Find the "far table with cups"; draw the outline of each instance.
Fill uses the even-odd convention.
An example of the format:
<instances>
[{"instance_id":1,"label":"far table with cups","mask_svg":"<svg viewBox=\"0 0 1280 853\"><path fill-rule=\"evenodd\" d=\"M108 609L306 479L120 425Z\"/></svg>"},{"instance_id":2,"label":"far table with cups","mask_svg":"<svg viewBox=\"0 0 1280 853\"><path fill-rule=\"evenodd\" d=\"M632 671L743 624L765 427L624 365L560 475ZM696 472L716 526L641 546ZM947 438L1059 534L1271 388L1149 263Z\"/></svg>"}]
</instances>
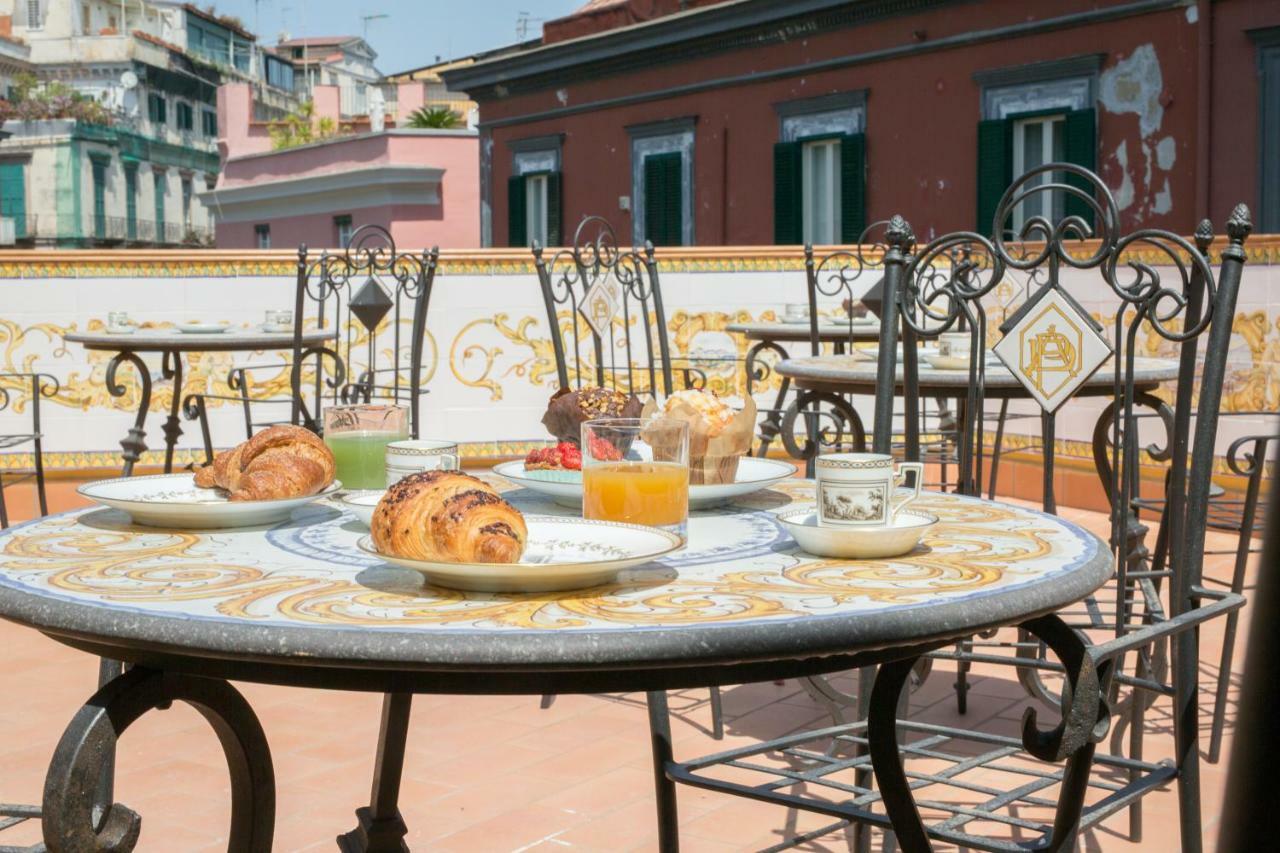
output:
<instances>
[{"instance_id":1,"label":"far table with cups","mask_svg":"<svg viewBox=\"0 0 1280 853\"><path fill-rule=\"evenodd\" d=\"M875 394L878 366L874 359L853 354L787 358L775 366L778 373L790 380L802 391L871 395ZM1178 374L1178 362L1172 359L1136 358L1134 374L1135 402L1156 410L1164 404L1153 394L1162 383L1176 379ZM918 370L920 395L936 397L962 397L970 381L968 369L940 369L922 364ZM989 360L985 368L985 397L992 400L1031 399L1029 392L1003 364ZM1077 397L1109 398L1114 395L1116 362L1113 358L1088 378L1076 393ZM1051 510L1055 506L1053 453L1046 455L1044 467L1045 506ZM1055 437L1055 420L1052 413L1042 415L1042 440L1051 445ZM902 369L900 365L897 372L897 393L901 394Z\"/></svg>"},{"instance_id":2,"label":"far table with cups","mask_svg":"<svg viewBox=\"0 0 1280 853\"><path fill-rule=\"evenodd\" d=\"M782 344L811 342L812 327L808 318L801 316L790 319L784 316L782 321L762 322L732 323L725 327L727 332L743 335L745 339L752 342L744 358L745 380L745 394L751 397L755 383L767 380L772 369L760 357L767 352L774 354L778 359L786 359L791 356ZM852 343L873 343L879 340L879 322L873 318L843 318L826 316L821 318L817 326L817 338L820 343L831 345L834 353L842 355ZM786 407L786 399L790 391L791 379L784 375L772 406L760 423L761 441L759 455L764 456L781 429L781 413Z\"/></svg>"},{"instance_id":3,"label":"far table with cups","mask_svg":"<svg viewBox=\"0 0 1280 853\"><path fill-rule=\"evenodd\" d=\"M146 449L146 420L150 405L153 380L151 370L140 354L160 353L162 357L160 377L173 382L174 391L169 413L163 425L165 452L164 470L171 473L176 444L183 433L179 413L182 402L183 355L197 352L257 352L290 350L295 342L295 332L277 316L275 324L264 324L257 328L241 328L218 323L181 324L173 329L136 328L117 317L115 323L100 331L66 333L63 339L68 343L80 344L87 350L114 353L107 366L105 382L108 393L115 397L124 397L130 389L118 379L119 370L125 363L134 367L139 385L139 401L134 423L120 443L123 450L123 475L130 476L136 463ZM303 348L322 345L338 338L333 329L307 329L300 334Z\"/></svg>"}]
</instances>

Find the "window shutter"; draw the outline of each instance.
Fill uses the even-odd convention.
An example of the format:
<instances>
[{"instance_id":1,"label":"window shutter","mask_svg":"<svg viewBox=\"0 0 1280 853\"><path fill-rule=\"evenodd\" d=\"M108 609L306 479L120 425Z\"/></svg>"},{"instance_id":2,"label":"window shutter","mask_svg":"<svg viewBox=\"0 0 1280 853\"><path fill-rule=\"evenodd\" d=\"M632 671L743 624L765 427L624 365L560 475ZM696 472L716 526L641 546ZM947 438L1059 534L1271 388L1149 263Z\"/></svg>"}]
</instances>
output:
<instances>
[{"instance_id":1,"label":"window shutter","mask_svg":"<svg viewBox=\"0 0 1280 853\"><path fill-rule=\"evenodd\" d=\"M508 178L508 244L512 247L527 247L526 179L522 174Z\"/></svg>"},{"instance_id":2,"label":"window shutter","mask_svg":"<svg viewBox=\"0 0 1280 853\"><path fill-rule=\"evenodd\" d=\"M2 163L0 167L0 215L14 218L15 234L16 238L23 238L27 236L25 228L25 192L24 165L20 163Z\"/></svg>"},{"instance_id":3,"label":"window shutter","mask_svg":"<svg viewBox=\"0 0 1280 853\"><path fill-rule=\"evenodd\" d=\"M677 246L683 243L682 177L683 169L683 156L680 151L668 153L647 155L644 162L645 237L656 246Z\"/></svg>"},{"instance_id":4,"label":"window shutter","mask_svg":"<svg viewBox=\"0 0 1280 853\"><path fill-rule=\"evenodd\" d=\"M137 166L124 165L125 183L127 240L137 240Z\"/></svg>"},{"instance_id":5,"label":"window shutter","mask_svg":"<svg viewBox=\"0 0 1280 853\"><path fill-rule=\"evenodd\" d=\"M1066 162L1086 168L1092 171L1096 170L1096 109L1072 110L1066 114L1063 129L1063 155ZM1094 212L1087 203L1080 199L1068 196L1064 206L1064 213L1069 216L1074 215L1082 217L1092 229L1095 225ZM1066 183L1091 193L1089 183L1075 175L1068 175Z\"/></svg>"},{"instance_id":6,"label":"window shutter","mask_svg":"<svg viewBox=\"0 0 1280 853\"><path fill-rule=\"evenodd\" d=\"M851 134L842 136L840 141L841 161L841 241L846 244L855 244L866 227L865 186L866 167L865 134Z\"/></svg>"},{"instance_id":7,"label":"window shutter","mask_svg":"<svg viewBox=\"0 0 1280 853\"><path fill-rule=\"evenodd\" d=\"M993 119L978 122L977 188L977 216L976 231L980 234L992 236L993 223L999 201L1012 180L1012 121L1005 119Z\"/></svg>"},{"instance_id":8,"label":"window shutter","mask_svg":"<svg viewBox=\"0 0 1280 853\"><path fill-rule=\"evenodd\" d=\"M551 172L547 175L546 192L546 204L547 238L549 245L558 247L563 245L562 229L562 172Z\"/></svg>"},{"instance_id":9,"label":"window shutter","mask_svg":"<svg viewBox=\"0 0 1280 853\"><path fill-rule=\"evenodd\" d=\"M796 142L781 142L774 145L774 209L775 245L797 245L803 242L802 185L801 143Z\"/></svg>"}]
</instances>

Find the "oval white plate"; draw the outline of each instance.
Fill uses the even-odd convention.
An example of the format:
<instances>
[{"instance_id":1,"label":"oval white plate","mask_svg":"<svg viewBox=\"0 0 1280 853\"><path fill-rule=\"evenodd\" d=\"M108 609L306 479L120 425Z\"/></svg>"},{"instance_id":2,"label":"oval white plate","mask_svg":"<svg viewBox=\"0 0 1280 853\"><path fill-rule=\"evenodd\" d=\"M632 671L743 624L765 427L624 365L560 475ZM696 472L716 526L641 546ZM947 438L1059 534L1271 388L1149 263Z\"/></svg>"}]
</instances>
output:
<instances>
[{"instance_id":1,"label":"oval white plate","mask_svg":"<svg viewBox=\"0 0 1280 853\"><path fill-rule=\"evenodd\" d=\"M222 490L197 488L194 484L194 474L186 473L109 479L85 484L77 489L78 493L98 503L124 511L137 524L156 527L202 529L256 526L274 524L289 518L294 509L315 501L340 489L342 485L336 481L320 493L302 497L260 501L230 501Z\"/></svg>"},{"instance_id":2,"label":"oval white plate","mask_svg":"<svg viewBox=\"0 0 1280 853\"><path fill-rule=\"evenodd\" d=\"M338 497L337 501L346 509L355 515L365 527L369 527L376 507L386 490L371 490L369 491L357 491L344 494Z\"/></svg>"},{"instance_id":3,"label":"oval white plate","mask_svg":"<svg viewBox=\"0 0 1280 853\"><path fill-rule=\"evenodd\" d=\"M529 537L524 555L519 563L447 563L411 559L378 553L370 536L362 537L357 545L360 549L390 563L419 571L433 584L454 589L481 592L548 592L589 587L613 581L619 571L646 563L679 550L686 543L680 535L652 527L604 521L530 515L525 517Z\"/></svg>"},{"instance_id":4,"label":"oval white plate","mask_svg":"<svg viewBox=\"0 0 1280 853\"><path fill-rule=\"evenodd\" d=\"M804 551L817 556L847 559L881 559L904 555L916 548L924 534L937 523L938 519L929 513L905 509L898 512L891 525L875 527L819 527L815 510L805 509L779 514L778 519Z\"/></svg>"},{"instance_id":5,"label":"oval white plate","mask_svg":"<svg viewBox=\"0 0 1280 853\"><path fill-rule=\"evenodd\" d=\"M230 322L221 322L217 323L180 323L176 325L181 333L195 334L207 334L225 332L230 328Z\"/></svg>"},{"instance_id":6,"label":"oval white plate","mask_svg":"<svg viewBox=\"0 0 1280 853\"><path fill-rule=\"evenodd\" d=\"M767 488L792 476L798 468L789 462L765 458L743 457L739 462L735 482L725 484L691 485L689 491L690 509L707 509ZM492 470L497 474L520 486L547 496L558 504L569 507L581 507L583 491L581 482L554 482L530 477L525 473L523 460L497 464Z\"/></svg>"}]
</instances>

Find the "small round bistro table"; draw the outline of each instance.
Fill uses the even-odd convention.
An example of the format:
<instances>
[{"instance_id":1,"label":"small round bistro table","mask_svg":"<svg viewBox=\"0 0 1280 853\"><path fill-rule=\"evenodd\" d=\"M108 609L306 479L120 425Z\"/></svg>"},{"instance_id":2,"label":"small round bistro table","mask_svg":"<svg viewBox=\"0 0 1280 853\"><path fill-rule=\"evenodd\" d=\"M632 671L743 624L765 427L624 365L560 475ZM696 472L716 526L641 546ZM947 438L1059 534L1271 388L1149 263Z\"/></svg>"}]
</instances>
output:
<instances>
[{"instance_id":1,"label":"small round bistro table","mask_svg":"<svg viewBox=\"0 0 1280 853\"><path fill-rule=\"evenodd\" d=\"M371 805L358 811L359 826L339 839L342 850L401 851L406 830L396 804L412 693L519 694L649 691L663 850L676 850L675 798L664 690L807 676L898 660L992 627L1025 623L1085 597L1108 579L1112 564L1105 543L1074 524L1033 510L955 495L926 494L917 504L941 519L916 552L898 559L852 562L817 558L801 552L774 516L779 510L813 504L813 482L793 479L727 507L691 515L688 548L672 557L624 572L610 585L563 593L474 594L424 586L422 576L363 554L355 545L366 532L353 516L326 502L298 510L289 522L270 527L186 532L138 527L116 510L90 509L45 518L0 533L0 615L83 651L132 665L88 700L61 737L45 783L43 830L50 851L83 850L108 841L128 850L138 835L138 817L122 805L111 805L104 822L94 821L95 783L118 735L145 712L182 699L196 706L218 732L232 773L232 822L229 849L240 853L270 849L274 817L274 781L268 744L253 711L227 680L385 693ZM501 481L508 497L525 513L566 514L566 510Z\"/></svg>"},{"instance_id":2,"label":"small round bistro table","mask_svg":"<svg viewBox=\"0 0 1280 853\"><path fill-rule=\"evenodd\" d=\"M289 349L294 346L294 333L233 328L221 333L185 333L146 329L124 334L99 331L65 334L65 342L80 344L87 350L114 352L106 371L106 388L113 397L123 397L129 390L116 379L120 366L125 363L133 364L141 386L140 400L134 424L121 442L124 460L123 474L130 477L135 464L145 450L145 421L149 409L152 383L150 371L138 353L162 353L161 376L174 382L174 392L169 414L163 426L165 437L165 473L172 472L174 451L182 432L178 413L181 405L183 354L195 352L253 352ZM336 340L336 332L331 329L303 330L300 341L303 347L308 348Z\"/></svg>"},{"instance_id":3,"label":"small round bistro table","mask_svg":"<svg viewBox=\"0 0 1280 853\"><path fill-rule=\"evenodd\" d=\"M834 394L875 394L878 365L876 359L850 354L790 358L779 362L774 369L787 380L793 381L798 390ZM1138 403L1152 407L1159 407L1162 402L1151 394L1164 382L1177 379L1179 366L1174 359L1136 358L1134 373L1134 392ZM1002 363L988 362L984 374L984 397L1003 402L995 446L1000 447L1003 432L1005 407L1009 400L1032 399L1028 391ZM921 396L945 397L963 397L970 383L968 370L934 369L922 363L918 367L918 389ZM1112 358L1084 382L1074 395L1078 397L1113 397L1117 360ZM1047 453L1043 467L1044 507L1051 512L1056 510L1053 453ZM1042 440L1051 447L1056 437L1055 417L1052 413L1041 413ZM899 365L895 392L902 393L902 369ZM993 471L991 483L993 495L995 479Z\"/></svg>"},{"instance_id":4,"label":"small round bistro table","mask_svg":"<svg viewBox=\"0 0 1280 853\"><path fill-rule=\"evenodd\" d=\"M790 355L781 343L811 342L811 327L808 321L794 322L769 322L735 323L726 326L726 331L743 335L749 341L754 342L748 349L744 358L746 395L752 395L754 383L766 380L773 368L759 358L766 352L771 352L780 360L789 359ZM830 344L836 354L845 353L849 344L875 342L879 339L879 321L868 322L826 322L818 324L817 335L819 343ZM758 455L767 455L771 445L781 431L781 420L792 380L784 375L772 407L766 413L760 424L760 444Z\"/></svg>"}]
</instances>

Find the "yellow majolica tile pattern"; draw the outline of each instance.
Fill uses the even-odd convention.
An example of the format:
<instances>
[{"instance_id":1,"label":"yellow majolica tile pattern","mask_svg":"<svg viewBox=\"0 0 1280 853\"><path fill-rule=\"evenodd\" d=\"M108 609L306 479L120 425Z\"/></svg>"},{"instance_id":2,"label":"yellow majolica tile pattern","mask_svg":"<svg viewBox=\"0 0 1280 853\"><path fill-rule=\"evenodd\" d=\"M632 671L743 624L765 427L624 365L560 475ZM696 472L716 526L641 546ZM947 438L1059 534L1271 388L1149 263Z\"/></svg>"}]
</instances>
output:
<instances>
[{"instance_id":1,"label":"yellow majolica tile pattern","mask_svg":"<svg viewBox=\"0 0 1280 853\"><path fill-rule=\"evenodd\" d=\"M812 503L812 483L794 481L745 501L741 512L694 514L688 548L660 562L629 571L618 583L566 593L522 594L473 594L426 586L417 572L388 566L356 549L360 532L349 517L321 504L295 516L296 523L269 529L191 532L135 527L114 510L95 510L53 517L0 534L0 587L105 608L191 619L298 626L396 628L432 633L459 630L604 630L651 626L680 627L839 614L963 601L1056 578L1088 566L1101 577L1105 544L1072 524L1031 510L948 495L925 495L918 504L941 519L919 550L900 558L851 562L815 558L799 550L773 518L776 509ZM565 513L520 491L508 494L525 512Z\"/></svg>"}]
</instances>

